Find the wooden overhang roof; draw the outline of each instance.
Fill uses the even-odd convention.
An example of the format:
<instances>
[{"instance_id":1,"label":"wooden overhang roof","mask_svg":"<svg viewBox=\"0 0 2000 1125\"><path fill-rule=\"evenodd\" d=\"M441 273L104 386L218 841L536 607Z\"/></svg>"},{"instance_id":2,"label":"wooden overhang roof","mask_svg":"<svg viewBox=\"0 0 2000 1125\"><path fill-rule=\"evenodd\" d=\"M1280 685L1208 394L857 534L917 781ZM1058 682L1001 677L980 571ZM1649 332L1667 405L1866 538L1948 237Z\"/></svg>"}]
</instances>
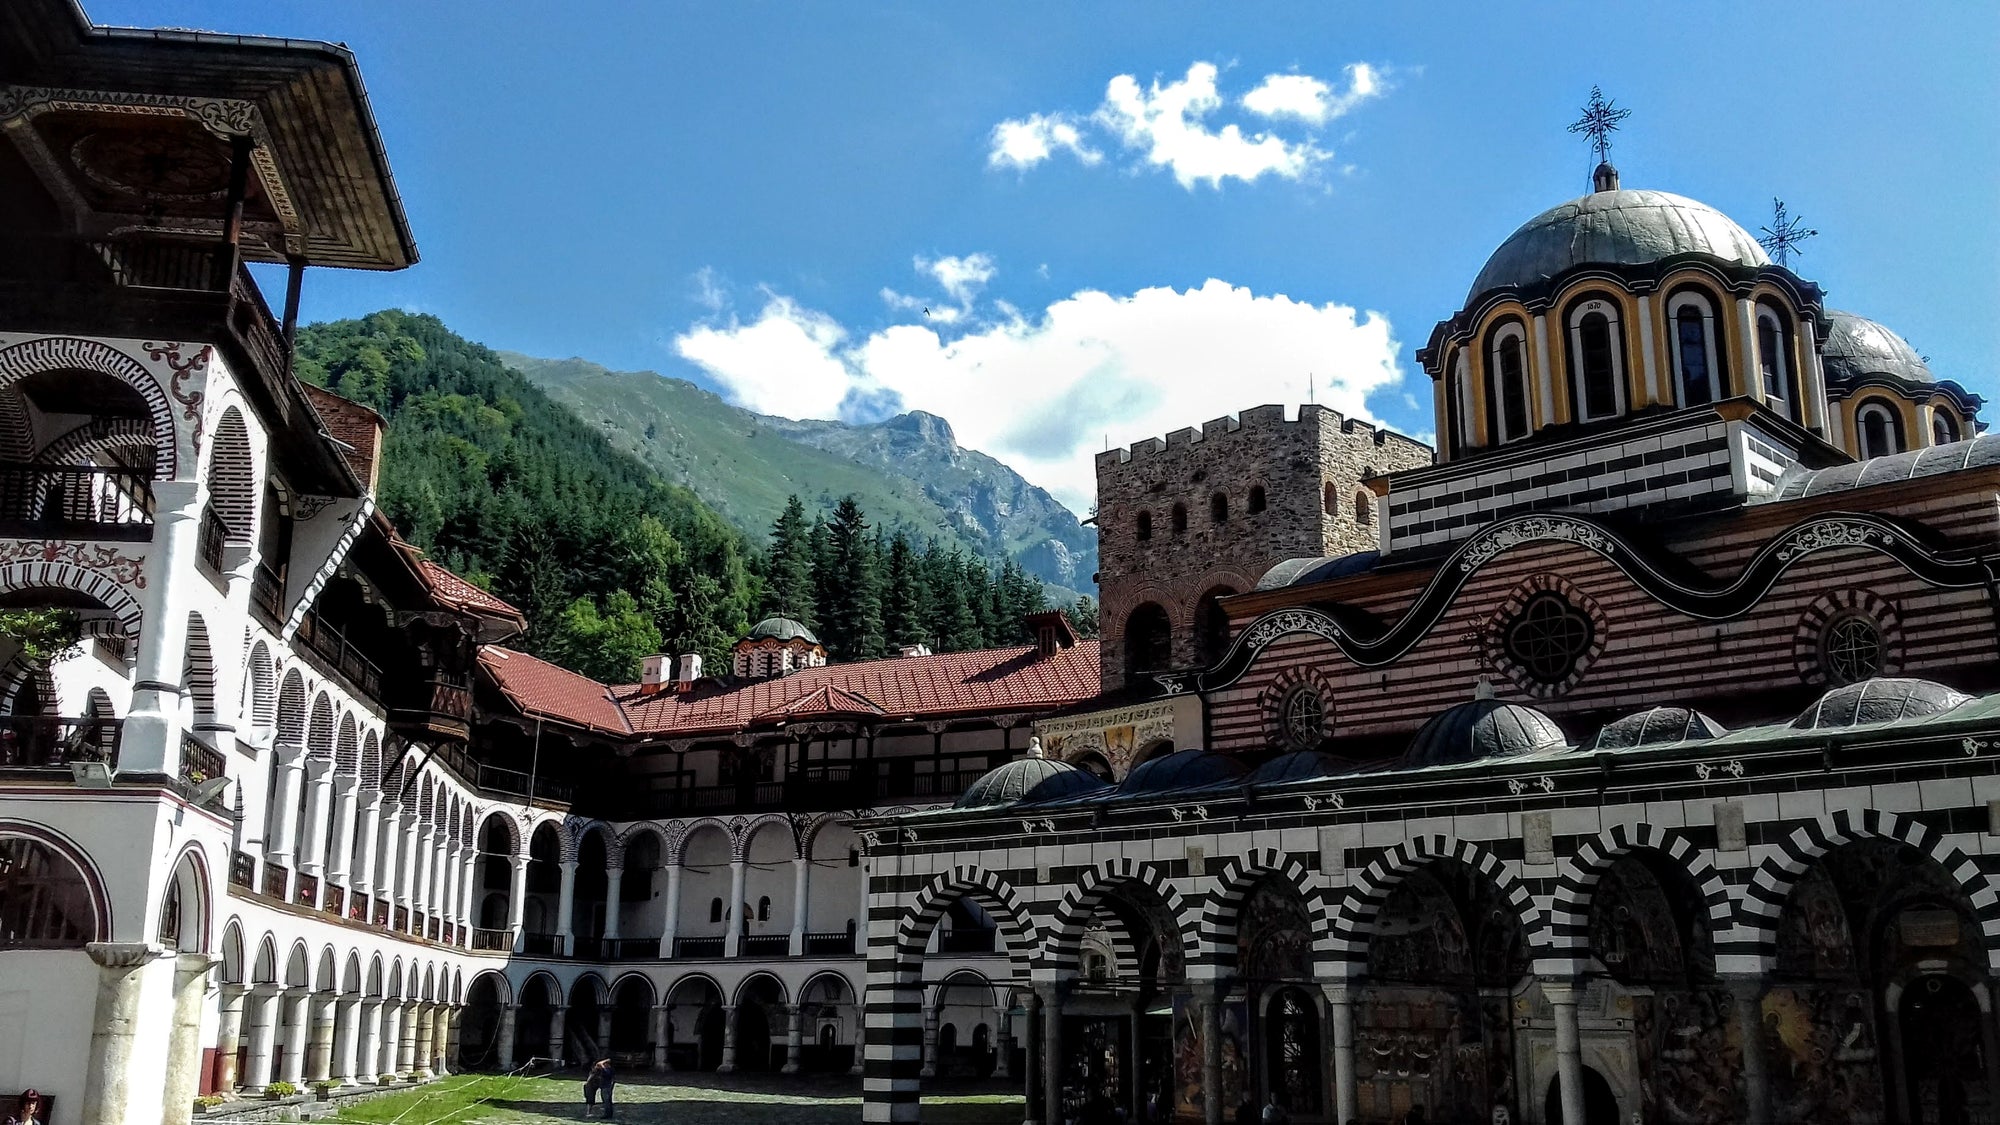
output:
<instances>
[{"instance_id":1,"label":"wooden overhang roof","mask_svg":"<svg viewBox=\"0 0 2000 1125\"><path fill-rule=\"evenodd\" d=\"M218 149L226 172L230 136L249 135L256 145L241 249L250 260L378 269L403 269L418 257L354 56L343 46L323 42L187 31L101 27L92 23L76 0L9 0L0 6L0 122L55 191L100 235L153 228L177 231L220 229L221 209L212 199ZM135 136L158 149L179 190L132 191L128 173L158 170L130 157ZM94 132L111 138L95 144Z\"/></svg>"}]
</instances>

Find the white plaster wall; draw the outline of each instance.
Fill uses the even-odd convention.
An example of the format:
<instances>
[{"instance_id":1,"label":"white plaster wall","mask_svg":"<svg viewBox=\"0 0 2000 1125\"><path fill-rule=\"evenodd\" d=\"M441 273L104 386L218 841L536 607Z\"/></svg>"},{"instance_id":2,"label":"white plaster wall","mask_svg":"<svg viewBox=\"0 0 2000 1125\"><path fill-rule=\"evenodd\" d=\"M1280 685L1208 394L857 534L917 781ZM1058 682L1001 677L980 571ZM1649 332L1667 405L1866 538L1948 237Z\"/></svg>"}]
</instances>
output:
<instances>
[{"instance_id":1,"label":"white plaster wall","mask_svg":"<svg viewBox=\"0 0 2000 1125\"><path fill-rule=\"evenodd\" d=\"M77 1121L81 1110L99 970L82 950L39 951L17 950L0 954L0 1088L13 1094L30 1087L55 1097L58 1121Z\"/></svg>"},{"instance_id":2,"label":"white plaster wall","mask_svg":"<svg viewBox=\"0 0 2000 1125\"><path fill-rule=\"evenodd\" d=\"M795 868L792 862L797 853L789 827L776 821L765 824L748 843L745 852L747 863L744 894L749 921L748 933L752 935L785 935L791 931L795 883ZM757 909L760 899L767 896L771 899L767 920L759 920Z\"/></svg>"}]
</instances>

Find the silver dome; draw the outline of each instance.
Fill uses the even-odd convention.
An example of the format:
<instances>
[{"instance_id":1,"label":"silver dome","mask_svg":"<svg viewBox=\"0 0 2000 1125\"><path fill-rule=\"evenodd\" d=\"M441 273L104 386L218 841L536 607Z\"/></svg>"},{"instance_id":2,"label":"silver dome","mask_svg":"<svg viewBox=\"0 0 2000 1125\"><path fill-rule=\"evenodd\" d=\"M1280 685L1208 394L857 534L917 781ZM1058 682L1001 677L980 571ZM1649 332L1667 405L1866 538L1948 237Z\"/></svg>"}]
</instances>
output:
<instances>
[{"instance_id":1,"label":"silver dome","mask_svg":"<svg viewBox=\"0 0 2000 1125\"><path fill-rule=\"evenodd\" d=\"M1830 385L1858 381L1868 376L1885 374L1901 381L1928 384L1937 381L1920 354L1902 337L1882 324L1847 312L1829 309L1825 313L1828 328L1822 351L1824 373Z\"/></svg>"},{"instance_id":2,"label":"silver dome","mask_svg":"<svg viewBox=\"0 0 2000 1125\"><path fill-rule=\"evenodd\" d=\"M1745 229L1719 211L1697 201L1666 192L1643 190L1598 191L1556 206L1527 222L1500 245L1480 272L1467 298L1468 307L1484 293L1506 286L1531 287L1581 265L1640 265L1683 254L1701 254L1746 266L1759 267L1771 265L1767 253Z\"/></svg>"}]
</instances>

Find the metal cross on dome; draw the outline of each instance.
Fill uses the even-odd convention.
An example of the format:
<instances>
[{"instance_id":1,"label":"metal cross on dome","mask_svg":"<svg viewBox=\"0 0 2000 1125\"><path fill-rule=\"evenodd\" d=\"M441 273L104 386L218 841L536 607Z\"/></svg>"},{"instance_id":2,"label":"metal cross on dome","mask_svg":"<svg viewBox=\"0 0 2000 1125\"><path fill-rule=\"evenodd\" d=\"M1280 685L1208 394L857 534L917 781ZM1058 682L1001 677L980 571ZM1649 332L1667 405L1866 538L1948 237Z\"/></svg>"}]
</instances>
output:
<instances>
[{"instance_id":1,"label":"metal cross on dome","mask_svg":"<svg viewBox=\"0 0 2000 1125\"><path fill-rule=\"evenodd\" d=\"M1586 134L1600 163L1607 161L1611 145L1610 134L1618 130L1622 121L1630 115L1631 110L1617 108L1614 101L1608 101L1603 96L1600 87L1593 85L1589 101L1584 108L1582 117L1568 126L1568 132Z\"/></svg>"},{"instance_id":2,"label":"metal cross on dome","mask_svg":"<svg viewBox=\"0 0 2000 1125\"><path fill-rule=\"evenodd\" d=\"M1764 234L1757 240L1779 266L1788 266L1789 258L1796 253L1802 253L1801 244L1807 239L1817 236L1818 230L1803 227L1801 218L1788 214L1784 201L1774 197L1774 218L1771 226L1760 228Z\"/></svg>"}]
</instances>

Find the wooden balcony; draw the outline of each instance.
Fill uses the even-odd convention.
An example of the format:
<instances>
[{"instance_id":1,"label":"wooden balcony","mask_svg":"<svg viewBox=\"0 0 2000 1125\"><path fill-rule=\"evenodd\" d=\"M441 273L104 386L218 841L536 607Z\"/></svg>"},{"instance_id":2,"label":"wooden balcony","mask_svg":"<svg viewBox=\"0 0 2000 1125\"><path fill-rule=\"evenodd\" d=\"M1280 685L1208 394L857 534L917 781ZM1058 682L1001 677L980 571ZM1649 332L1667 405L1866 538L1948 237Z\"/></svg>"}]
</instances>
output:
<instances>
[{"instance_id":1,"label":"wooden balcony","mask_svg":"<svg viewBox=\"0 0 2000 1125\"><path fill-rule=\"evenodd\" d=\"M0 537L23 538L146 541L152 536L155 510L150 470L0 461Z\"/></svg>"},{"instance_id":2,"label":"wooden balcony","mask_svg":"<svg viewBox=\"0 0 2000 1125\"><path fill-rule=\"evenodd\" d=\"M36 716L32 717L11 717L0 717L0 769L40 769L66 771L71 764L79 762L102 762L116 768L122 731L122 720L113 718Z\"/></svg>"}]
</instances>

